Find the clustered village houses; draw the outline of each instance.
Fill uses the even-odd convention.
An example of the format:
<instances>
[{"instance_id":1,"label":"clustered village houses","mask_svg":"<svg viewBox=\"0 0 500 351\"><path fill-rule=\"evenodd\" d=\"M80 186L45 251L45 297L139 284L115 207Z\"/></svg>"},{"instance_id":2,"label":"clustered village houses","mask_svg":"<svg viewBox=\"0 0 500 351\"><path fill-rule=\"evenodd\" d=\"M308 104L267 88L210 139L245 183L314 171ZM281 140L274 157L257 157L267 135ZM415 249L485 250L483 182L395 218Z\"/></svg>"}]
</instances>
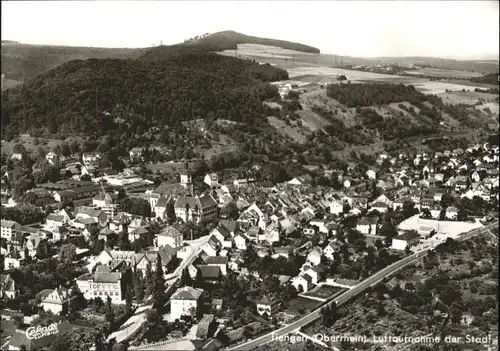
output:
<instances>
[{"instance_id":1,"label":"clustered village houses","mask_svg":"<svg viewBox=\"0 0 500 351\"><path fill-rule=\"evenodd\" d=\"M457 149L431 154L379 154L375 165L360 174L353 163L343 172L322 170L327 177L337 179L341 186L339 190L313 184L312 176L305 174L280 184L272 184L251 179L222 179L217 173L202 175L204 190L195 189L193 175L187 165L176 172L177 181L154 186L153 181L144 179L131 167L120 173L104 171L99 177L93 176L100 154L84 154L82 159L61 157L53 152L46 155L47 162L60 165L62 172L72 172L72 178L54 183L38 184L32 191L45 198L54 210L38 225L23 225L11 220L1 219L1 253L4 257L1 279L1 294L4 299L16 299L21 282L14 281L9 272L48 254L57 256L59 245L72 237L81 236L88 241L94 232L104 244L101 252L94 254L87 248L77 247L75 259L88 262L88 271L65 286L59 286L40 292L39 307L56 314L65 314L71 302L71 287L74 282L87 300L110 298L113 304L125 304L122 267L130 267L145 274L148 266L154 268L159 256L167 279L172 271L168 266L176 260L178 266L193 252L190 248L196 240L192 230L184 231L185 223L200 224L213 223L205 241L197 251L195 259L184 268L192 279L210 280L233 272L241 276L258 274L249 270L243 254L251 245L260 257L287 258L292 254L304 255L306 261L296 276L279 276L281 284L291 284L302 295L326 281L335 282L337 277L328 277L321 273L322 262L334 259L339 247L336 236L342 218L352 217L357 230L371 243L380 238L380 216L389 211L396 211L411 203L419 212L415 227L399 229L390 246L392 250L404 251L418 245L420 241L439 232L439 221L459 221L459 209L454 206L443 207L443 197L474 199L478 197L487 202L498 201L498 146L478 145L465 149ZM175 288L170 298L170 314L172 319L195 313L204 297L204 290L187 285ZM146 200L152 213L150 217L136 215L122 211L119 198L124 192L126 197ZM281 310L279 296L262 295L255 303L257 313L271 317ZM145 243L137 250L120 250L112 238L123 234L130 243ZM10 173L2 176L2 205L12 206L8 185ZM288 237L297 235L302 238L320 238L298 248ZM364 191L366 182L374 183L380 194L370 199L370 191ZM141 158L141 148L130 151L130 159ZM9 349L18 349L17 338L11 338ZM221 299L210 303L220 309L226 303ZM74 204L59 209L58 205L66 202Z\"/></svg>"}]
</instances>

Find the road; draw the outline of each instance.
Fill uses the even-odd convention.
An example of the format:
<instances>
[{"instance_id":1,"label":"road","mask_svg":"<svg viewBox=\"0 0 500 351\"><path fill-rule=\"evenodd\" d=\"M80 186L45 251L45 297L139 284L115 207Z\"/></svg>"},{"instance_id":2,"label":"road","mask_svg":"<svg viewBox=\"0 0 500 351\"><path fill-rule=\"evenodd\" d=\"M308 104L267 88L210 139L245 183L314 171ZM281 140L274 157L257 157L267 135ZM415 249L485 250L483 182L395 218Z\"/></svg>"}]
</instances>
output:
<instances>
[{"instance_id":1,"label":"road","mask_svg":"<svg viewBox=\"0 0 500 351\"><path fill-rule=\"evenodd\" d=\"M374 274L363 281L351 289L340 295L323 306L329 305L334 301L337 305L341 305L365 290L368 287L376 285L385 278L417 260L427 255L431 248L425 248L404 258ZM278 337L286 335L295 331L313 322L321 317L321 308L317 308L302 318L286 326L257 338L229 348L226 350L250 350L268 343L272 341ZM498 223L493 223L485 227L477 229L475 229L459 238L459 240L465 240L475 235L486 232L495 227Z\"/></svg>"},{"instance_id":2,"label":"road","mask_svg":"<svg viewBox=\"0 0 500 351\"><path fill-rule=\"evenodd\" d=\"M151 303L148 305L139 307L135 314L124 323L121 328L110 335L107 340L114 338L119 342L127 341L134 337L138 331L146 321L146 314L155 305ZM166 276L166 292L168 293L175 285L177 281L181 277L183 269L187 268L199 255L203 246L208 240L210 236L205 236L193 241L186 242L190 245L191 252L181 263L173 273Z\"/></svg>"},{"instance_id":3,"label":"road","mask_svg":"<svg viewBox=\"0 0 500 351\"><path fill-rule=\"evenodd\" d=\"M167 293L174 286L177 281L182 275L182 271L191 265L194 261L199 255L204 245L209 241L210 235L205 236L189 242L191 253L186 257L185 257L181 263L172 274L167 275L165 279L167 287Z\"/></svg>"}]
</instances>

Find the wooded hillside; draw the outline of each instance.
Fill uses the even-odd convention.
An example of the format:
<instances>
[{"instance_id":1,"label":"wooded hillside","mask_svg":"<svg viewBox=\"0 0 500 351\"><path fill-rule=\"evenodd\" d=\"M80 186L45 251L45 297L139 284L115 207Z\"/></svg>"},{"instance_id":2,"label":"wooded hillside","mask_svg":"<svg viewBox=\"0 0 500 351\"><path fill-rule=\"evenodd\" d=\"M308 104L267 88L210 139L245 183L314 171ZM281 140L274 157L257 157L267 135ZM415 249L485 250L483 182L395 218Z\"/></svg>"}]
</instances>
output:
<instances>
[{"instance_id":1,"label":"wooded hillside","mask_svg":"<svg viewBox=\"0 0 500 351\"><path fill-rule=\"evenodd\" d=\"M47 128L49 132L95 133L95 99L97 87L100 116L100 133L119 130L135 133L136 129L154 126L170 126L196 117L211 120L218 118L247 123L264 115L263 100L277 96L277 89L266 82L288 79L287 72L278 68L211 53L193 53L161 59L120 60L116 59L93 59L72 61L40 76L27 84L2 92L2 132L14 133Z\"/></svg>"}]
</instances>

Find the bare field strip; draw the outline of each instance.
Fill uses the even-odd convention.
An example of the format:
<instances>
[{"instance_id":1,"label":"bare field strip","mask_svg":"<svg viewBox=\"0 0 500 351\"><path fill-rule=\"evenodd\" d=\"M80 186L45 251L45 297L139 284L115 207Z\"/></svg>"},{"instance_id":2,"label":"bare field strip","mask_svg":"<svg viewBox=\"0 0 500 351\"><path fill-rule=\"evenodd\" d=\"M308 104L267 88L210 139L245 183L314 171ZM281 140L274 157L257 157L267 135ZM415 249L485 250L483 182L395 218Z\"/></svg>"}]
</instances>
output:
<instances>
[{"instance_id":1,"label":"bare field strip","mask_svg":"<svg viewBox=\"0 0 500 351\"><path fill-rule=\"evenodd\" d=\"M465 71L453 70L434 68L422 68L415 71L406 71L405 74L416 75L421 75L437 77L445 77L458 78L467 79L475 77L480 77L484 75L479 72L469 72Z\"/></svg>"}]
</instances>

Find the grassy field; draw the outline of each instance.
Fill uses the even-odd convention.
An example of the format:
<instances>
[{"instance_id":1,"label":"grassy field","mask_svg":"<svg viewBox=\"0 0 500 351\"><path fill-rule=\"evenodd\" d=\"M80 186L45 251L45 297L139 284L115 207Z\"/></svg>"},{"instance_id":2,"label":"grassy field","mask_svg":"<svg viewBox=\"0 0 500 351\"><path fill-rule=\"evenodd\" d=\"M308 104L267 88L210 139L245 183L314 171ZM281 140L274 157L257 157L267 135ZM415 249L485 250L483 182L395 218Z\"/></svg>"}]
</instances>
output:
<instances>
[{"instance_id":1,"label":"grassy field","mask_svg":"<svg viewBox=\"0 0 500 351\"><path fill-rule=\"evenodd\" d=\"M5 320L1 320L1 328L0 339L1 345L5 344L10 336L15 332L16 328L16 326L14 322Z\"/></svg>"},{"instance_id":2,"label":"grassy field","mask_svg":"<svg viewBox=\"0 0 500 351\"><path fill-rule=\"evenodd\" d=\"M301 127L294 125L288 125L283 121L273 116L269 116L268 121L271 125L283 134L291 138L295 141L301 143L307 142L306 136L304 131Z\"/></svg>"},{"instance_id":3,"label":"grassy field","mask_svg":"<svg viewBox=\"0 0 500 351\"><path fill-rule=\"evenodd\" d=\"M437 77L446 77L463 79L467 79L475 77L479 77L484 74L477 72L469 72L465 71L453 70L426 67L415 71L408 71L404 73L410 74L430 76Z\"/></svg>"},{"instance_id":4,"label":"grassy field","mask_svg":"<svg viewBox=\"0 0 500 351\"><path fill-rule=\"evenodd\" d=\"M10 79L5 79L1 87L2 90L8 89L16 86L22 83L21 81Z\"/></svg>"},{"instance_id":5,"label":"grassy field","mask_svg":"<svg viewBox=\"0 0 500 351\"><path fill-rule=\"evenodd\" d=\"M296 298L289 301L289 307L287 308L287 312L294 314L300 314L307 313L314 309L316 306L320 304L320 302L301 297Z\"/></svg>"},{"instance_id":6,"label":"grassy field","mask_svg":"<svg viewBox=\"0 0 500 351\"><path fill-rule=\"evenodd\" d=\"M203 153L205 159L209 160L213 156L220 154L224 152L229 152L237 150L236 143L232 139L222 134L219 134L218 142L211 142L212 147L207 149L197 149L194 151Z\"/></svg>"}]
</instances>

